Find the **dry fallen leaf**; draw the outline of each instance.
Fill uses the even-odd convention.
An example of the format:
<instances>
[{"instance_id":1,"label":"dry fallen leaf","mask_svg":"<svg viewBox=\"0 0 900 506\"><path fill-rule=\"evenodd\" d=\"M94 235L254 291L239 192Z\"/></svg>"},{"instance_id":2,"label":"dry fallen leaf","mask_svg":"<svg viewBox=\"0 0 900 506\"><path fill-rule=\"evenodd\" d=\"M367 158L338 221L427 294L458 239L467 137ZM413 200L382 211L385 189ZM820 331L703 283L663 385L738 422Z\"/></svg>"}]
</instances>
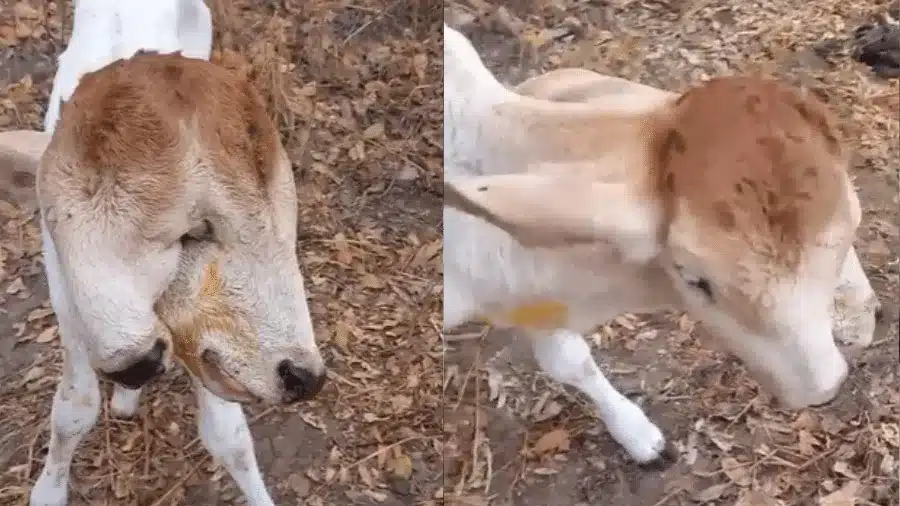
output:
<instances>
[{"instance_id":1,"label":"dry fallen leaf","mask_svg":"<svg viewBox=\"0 0 900 506\"><path fill-rule=\"evenodd\" d=\"M393 458L388 461L388 466L392 474L398 478L409 479L412 473L412 462L409 456L403 455Z\"/></svg>"},{"instance_id":2,"label":"dry fallen leaf","mask_svg":"<svg viewBox=\"0 0 900 506\"><path fill-rule=\"evenodd\" d=\"M819 506L856 506L856 497L861 485L858 480L851 480L846 483L839 489L823 497L819 501Z\"/></svg>"},{"instance_id":3,"label":"dry fallen leaf","mask_svg":"<svg viewBox=\"0 0 900 506\"><path fill-rule=\"evenodd\" d=\"M362 134L364 139L377 139L383 137L385 128L384 127L384 123L378 122L374 123L365 129Z\"/></svg>"},{"instance_id":4,"label":"dry fallen leaf","mask_svg":"<svg viewBox=\"0 0 900 506\"><path fill-rule=\"evenodd\" d=\"M749 473L747 464L739 462L738 460L732 457L726 457L721 460L721 467L726 476L730 479L737 485L743 487L749 486L751 482L751 477Z\"/></svg>"},{"instance_id":5,"label":"dry fallen leaf","mask_svg":"<svg viewBox=\"0 0 900 506\"><path fill-rule=\"evenodd\" d=\"M748 490L740 496L740 498L735 502L733 506L781 506L783 505L782 501L776 499L761 491L755 490Z\"/></svg>"},{"instance_id":6,"label":"dry fallen leaf","mask_svg":"<svg viewBox=\"0 0 900 506\"><path fill-rule=\"evenodd\" d=\"M114 496L118 499L123 499L129 496L131 492L131 488L126 475L122 473L116 474L113 484L113 488Z\"/></svg>"},{"instance_id":7,"label":"dry fallen leaf","mask_svg":"<svg viewBox=\"0 0 900 506\"><path fill-rule=\"evenodd\" d=\"M41 343L48 343L52 341L56 336L57 326L54 325L46 328L39 333L34 342Z\"/></svg>"},{"instance_id":8,"label":"dry fallen leaf","mask_svg":"<svg viewBox=\"0 0 900 506\"><path fill-rule=\"evenodd\" d=\"M819 442L817 438L807 430L800 430L798 437L797 447L803 455L810 456L816 453Z\"/></svg>"},{"instance_id":9,"label":"dry fallen leaf","mask_svg":"<svg viewBox=\"0 0 900 506\"><path fill-rule=\"evenodd\" d=\"M310 480L300 472L293 472L288 478L287 483L291 490L295 492L300 497L306 497L309 493L311 486Z\"/></svg>"},{"instance_id":10,"label":"dry fallen leaf","mask_svg":"<svg viewBox=\"0 0 900 506\"><path fill-rule=\"evenodd\" d=\"M45 368L40 366L36 366L29 369L24 376L22 382L27 383L43 377L46 372Z\"/></svg>"},{"instance_id":11,"label":"dry fallen leaf","mask_svg":"<svg viewBox=\"0 0 900 506\"><path fill-rule=\"evenodd\" d=\"M53 314L55 312L50 308L39 308L32 310L28 315L26 320L30 322L44 318Z\"/></svg>"},{"instance_id":12,"label":"dry fallen leaf","mask_svg":"<svg viewBox=\"0 0 900 506\"><path fill-rule=\"evenodd\" d=\"M25 289L25 284L21 277L17 277L7 288L6 293L11 295L18 293L24 289Z\"/></svg>"},{"instance_id":13,"label":"dry fallen leaf","mask_svg":"<svg viewBox=\"0 0 900 506\"><path fill-rule=\"evenodd\" d=\"M417 77L421 83L426 80L426 71L428 62L427 55L419 53L413 57L413 67Z\"/></svg>"},{"instance_id":14,"label":"dry fallen leaf","mask_svg":"<svg viewBox=\"0 0 900 506\"><path fill-rule=\"evenodd\" d=\"M568 431L563 428L557 428L546 433L538 439L532 448L532 453L539 455L550 453L564 452L569 450L570 444L570 436Z\"/></svg>"},{"instance_id":15,"label":"dry fallen leaf","mask_svg":"<svg viewBox=\"0 0 900 506\"><path fill-rule=\"evenodd\" d=\"M694 502L703 503L717 501L732 487L732 483L719 483L711 486L697 492L692 495L692 499Z\"/></svg>"}]
</instances>

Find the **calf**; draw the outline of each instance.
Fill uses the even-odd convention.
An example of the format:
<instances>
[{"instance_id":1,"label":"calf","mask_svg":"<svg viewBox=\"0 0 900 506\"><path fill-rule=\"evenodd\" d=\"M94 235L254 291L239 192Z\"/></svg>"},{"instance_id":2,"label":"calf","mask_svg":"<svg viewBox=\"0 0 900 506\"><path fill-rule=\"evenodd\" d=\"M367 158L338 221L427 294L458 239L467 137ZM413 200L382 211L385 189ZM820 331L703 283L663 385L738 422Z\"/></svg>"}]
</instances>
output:
<instances>
[{"instance_id":1,"label":"calf","mask_svg":"<svg viewBox=\"0 0 900 506\"><path fill-rule=\"evenodd\" d=\"M37 133L2 158L20 163L41 153L36 180L46 275L64 349L63 373L53 401L48 456L30 497L31 506L66 505L70 467L76 448L97 421L101 399L97 378L104 377L116 383L110 405L115 415L130 416L137 410L141 386L171 367L172 355L190 371L199 404L199 434L206 447L227 469L252 506L273 505L259 472L248 427L239 402L290 403L313 397L322 387L326 372L314 338L296 251L297 199L291 166L260 97L248 82L209 62L211 31L209 12L201 1L80 0L76 5L72 40L61 57L47 116L43 150Z\"/></svg>"},{"instance_id":2,"label":"calf","mask_svg":"<svg viewBox=\"0 0 900 506\"><path fill-rule=\"evenodd\" d=\"M545 74L510 90L495 79L463 34L444 26L445 92L444 325L446 330L480 315L502 326L518 326L530 337L538 364L554 379L577 388L592 398L611 434L638 463L657 463L667 454L665 437L637 406L617 391L600 372L581 333L622 313L682 309L707 326L715 339L744 362L756 379L788 407L798 408L830 402L848 374L847 363L835 344L832 326L843 339L863 345L871 343L879 303L861 267L852 241L861 217L858 199L846 172L847 152L829 114L818 100L773 81L743 77L717 78L678 95L584 70L566 69Z\"/></svg>"}]
</instances>

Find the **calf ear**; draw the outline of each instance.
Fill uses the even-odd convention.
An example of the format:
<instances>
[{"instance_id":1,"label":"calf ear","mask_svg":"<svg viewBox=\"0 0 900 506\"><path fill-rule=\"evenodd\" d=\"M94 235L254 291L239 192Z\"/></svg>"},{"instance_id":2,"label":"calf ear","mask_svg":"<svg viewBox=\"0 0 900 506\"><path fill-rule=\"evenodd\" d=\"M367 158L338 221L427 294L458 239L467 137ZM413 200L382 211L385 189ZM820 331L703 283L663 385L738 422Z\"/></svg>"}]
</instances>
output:
<instances>
[{"instance_id":1,"label":"calf ear","mask_svg":"<svg viewBox=\"0 0 900 506\"><path fill-rule=\"evenodd\" d=\"M34 184L38 166L41 158L50 140L51 135L44 132L31 130L12 131L0 132L0 180L1 194L24 209L32 209L37 207L37 202Z\"/></svg>"},{"instance_id":2,"label":"calf ear","mask_svg":"<svg viewBox=\"0 0 900 506\"><path fill-rule=\"evenodd\" d=\"M639 244L646 245L648 240L655 244L661 217L660 208L655 200L637 198L626 184L596 182L579 178L556 177L540 174L505 174L451 179L444 179L444 205L482 219L504 230L526 247L564 247L578 244L611 243L627 249Z\"/></svg>"},{"instance_id":3,"label":"calf ear","mask_svg":"<svg viewBox=\"0 0 900 506\"><path fill-rule=\"evenodd\" d=\"M0 168L5 172L10 172L9 167L15 167L15 170L24 171L34 174L36 173L38 163L50 140L50 134L41 131L31 130L16 130L0 132Z\"/></svg>"}]
</instances>

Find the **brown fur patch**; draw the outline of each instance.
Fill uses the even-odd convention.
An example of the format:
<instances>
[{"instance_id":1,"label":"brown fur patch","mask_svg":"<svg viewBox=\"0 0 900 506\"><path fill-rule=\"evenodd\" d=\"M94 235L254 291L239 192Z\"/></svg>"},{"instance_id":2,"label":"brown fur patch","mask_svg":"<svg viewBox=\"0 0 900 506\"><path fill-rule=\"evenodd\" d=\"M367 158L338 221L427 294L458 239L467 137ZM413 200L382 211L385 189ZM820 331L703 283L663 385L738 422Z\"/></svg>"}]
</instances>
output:
<instances>
[{"instance_id":1,"label":"brown fur patch","mask_svg":"<svg viewBox=\"0 0 900 506\"><path fill-rule=\"evenodd\" d=\"M795 261L797 252L812 241L831 219L843 199L841 145L831 119L823 105L778 82L744 77L714 79L683 94L654 144L659 165L658 182L672 209L677 201L683 201L702 226L733 235L742 233L741 242L747 242L786 261Z\"/></svg>"},{"instance_id":2,"label":"brown fur patch","mask_svg":"<svg viewBox=\"0 0 900 506\"><path fill-rule=\"evenodd\" d=\"M250 343L252 333L239 314L229 303L217 261L213 260L204 266L203 276L197 294L185 303L190 306L179 321L168 322L173 339L173 347L174 353L188 369L199 375L203 374L200 356L202 352L200 348L202 336L209 332L218 332L238 342ZM248 344L243 348L250 348Z\"/></svg>"},{"instance_id":3,"label":"brown fur patch","mask_svg":"<svg viewBox=\"0 0 900 506\"><path fill-rule=\"evenodd\" d=\"M63 104L52 147L63 163L50 164L44 178L53 178L52 183L43 186L60 197L89 201L107 211L154 217L182 195L194 169L208 170L216 181L245 200L265 197L265 190L277 153L277 133L267 116L263 102L250 84L229 71L203 60L142 52L129 59L117 61L95 72L85 75L69 101ZM196 142L201 149L196 153L199 159L188 159L189 148Z\"/></svg>"},{"instance_id":4,"label":"brown fur patch","mask_svg":"<svg viewBox=\"0 0 900 506\"><path fill-rule=\"evenodd\" d=\"M201 284L200 295L202 297L214 297L222 293L223 283L220 275L218 263L216 261L212 261L204 267L204 276Z\"/></svg>"},{"instance_id":5,"label":"brown fur patch","mask_svg":"<svg viewBox=\"0 0 900 506\"><path fill-rule=\"evenodd\" d=\"M233 336L244 335L242 327L239 322L227 309L208 302L200 302L194 308L192 318L178 323L170 328L173 338L173 351L175 355L190 371L203 378L200 343L203 335L209 332L216 332L226 335Z\"/></svg>"}]
</instances>

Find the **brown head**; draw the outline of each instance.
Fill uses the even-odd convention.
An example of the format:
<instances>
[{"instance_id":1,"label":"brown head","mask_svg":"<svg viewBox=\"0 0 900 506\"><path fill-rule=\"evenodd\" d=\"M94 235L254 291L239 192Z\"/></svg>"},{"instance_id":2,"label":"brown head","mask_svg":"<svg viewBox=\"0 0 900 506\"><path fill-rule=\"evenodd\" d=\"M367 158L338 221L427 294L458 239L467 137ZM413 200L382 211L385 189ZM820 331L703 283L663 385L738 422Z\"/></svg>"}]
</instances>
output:
<instances>
[{"instance_id":1,"label":"brown head","mask_svg":"<svg viewBox=\"0 0 900 506\"><path fill-rule=\"evenodd\" d=\"M86 344L94 367L112 378L162 343L166 357L171 351L214 392L234 400L291 401L316 394L324 377L324 365L315 343L296 253L297 201L291 167L259 96L248 82L207 61L140 52L83 77L70 100L62 106L60 119L38 171L37 184L44 228L91 339Z\"/></svg>"},{"instance_id":2,"label":"brown head","mask_svg":"<svg viewBox=\"0 0 900 506\"><path fill-rule=\"evenodd\" d=\"M657 177L669 217L663 262L688 308L775 393L788 405L799 406L830 401L846 374L848 367L832 341L830 309L841 269L860 219L859 204L845 171L848 161L835 124L822 103L779 82L741 77L715 79L686 92L675 102L670 123L659 130L655 153L659 158Z\"/></svg>"}]
</instances>

